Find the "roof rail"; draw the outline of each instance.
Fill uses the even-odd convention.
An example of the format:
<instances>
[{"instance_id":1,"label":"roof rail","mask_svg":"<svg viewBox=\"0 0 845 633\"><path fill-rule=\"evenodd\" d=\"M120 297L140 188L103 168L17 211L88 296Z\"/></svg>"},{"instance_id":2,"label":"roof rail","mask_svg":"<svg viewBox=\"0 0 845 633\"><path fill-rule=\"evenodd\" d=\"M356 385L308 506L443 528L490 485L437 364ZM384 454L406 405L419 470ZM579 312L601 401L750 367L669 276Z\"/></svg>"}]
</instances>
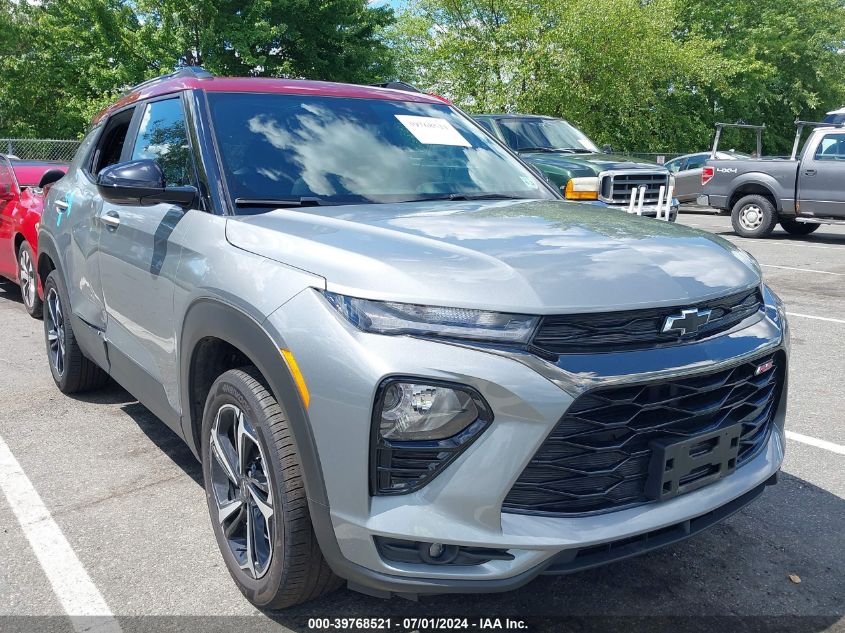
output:
<instances>
[{"instance_id":1,"label":"roof rail","mask_svg":"<svg viewBox=\"0 0 845 633\"><path fill-rule=\"evenodd\" d=\"M388 81L386 82L371 84L374 87L378 87L399 90L409 92L421 93L422 91L410 84L406 82L398 81Z\"/></svg>"},{"instance_id":2,"label":"roof rail","mask_svg":"<svg viewBox=\"0 0 845 633\"><path fill-rule=\"evenodd\" d=\"M178 68L173 72L153 78L132 86L123 91L123 95L125 95L170 79L185 77L206 79L207 78L212 78L216 75L199 66L187 66Z\"/></svg>"}]
</instances>

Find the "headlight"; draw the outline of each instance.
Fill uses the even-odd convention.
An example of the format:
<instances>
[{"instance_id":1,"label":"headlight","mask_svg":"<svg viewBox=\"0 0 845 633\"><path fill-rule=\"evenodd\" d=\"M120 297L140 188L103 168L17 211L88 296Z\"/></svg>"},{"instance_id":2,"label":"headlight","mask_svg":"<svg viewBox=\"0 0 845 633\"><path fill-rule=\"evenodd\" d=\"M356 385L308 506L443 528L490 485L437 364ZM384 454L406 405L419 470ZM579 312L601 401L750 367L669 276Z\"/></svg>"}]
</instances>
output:
<instances>
[{"instance_id":1,"label":"headlight","mask_svg":"<svg viewBox=\"0 0 845 633\"><path fill-rule=\"evenodd\" d=\"M492 411L480 394L468 386L411 378L389 378L379 387L373 413L373 437L371 451L372 494L402 494L414 491L424 486L463 452L486 429L493 419Z\"/></svg>"},{"instance_id":2,"label":"headlight","mask_svg":"<svg viewBox=\"0 0 845 633\"><path fill-rule=\"evenodd\" d=\"M675 183L676 179L674 175L670 175L669 178L669 186L673 188L675 187Z\"/></svg>"},{"instance_id":3,"label":"headlight","mask_svg":"<svg viewBox=\"0 0 845 633\"><path fill-rule=\"evenodd\" d=\"M576 177L569 180L565 186L563 191L565 199L578 200L597 200L599 189L599 177Z\"/></svg>"},{"instance_id":4,"label":"headlight","mask_svg":"<svg viewBox=\"0 0 845 633\"><path fill-rule=\"evenodd\" d=\"M324 291L324 295L332 306L349 322L362 331L390 335L408 334L527 344L540 318L533 316L492 312L470 309L429 306L401 303L376 301L346 296Z\"/></svg>"}]
</instances>

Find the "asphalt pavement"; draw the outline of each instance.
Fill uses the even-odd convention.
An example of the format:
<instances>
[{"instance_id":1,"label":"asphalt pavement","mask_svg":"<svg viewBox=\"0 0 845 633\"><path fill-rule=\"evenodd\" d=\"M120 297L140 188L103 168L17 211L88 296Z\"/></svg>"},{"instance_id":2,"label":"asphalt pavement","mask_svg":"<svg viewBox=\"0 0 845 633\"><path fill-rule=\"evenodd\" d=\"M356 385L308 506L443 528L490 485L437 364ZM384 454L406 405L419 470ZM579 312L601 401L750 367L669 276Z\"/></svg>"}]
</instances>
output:
<instances>
[{"instance_id":1,"label":"asphalt pavement","mask_svg":"<svg viewBox=\"0 0 845 633\"><path fill-rule=\"evenodd\" d=\"M715 233L752 253L762 264L766 280L787 303L792 331L787 457L779 484L738 514L693 539L635 559L566 577L543 577L517 591L506 594L428 597L415 602L396 598L386 601L343 590L316 602L275 614L260 613L242 597L229 577L213 538L201 482L201 468L183 443L126 392L114 385L95 393L69 398L59 393L51 379L45 355L41 322L26 315L16 286L0 282L0 471L23 473L30 487L15 488L16 503L32 498L32 517L16 517L8 494L0 494L0 630L235 630L312 631L312 618L392 618L391 630L415 630L405 618L467 617L471 629L483 630L484 618L523 620L530 630L714 630L845 631L845 271L845 227L824 227L809 237L793 238L779 231L769 240L746 240L733 235L728 218L692 209L683 212L679 222ZM69 618L62 588L76 588L88 601L93 619ZM28 538L53 538L50 560L31 547Z\"/></svg>"}]
</instances>

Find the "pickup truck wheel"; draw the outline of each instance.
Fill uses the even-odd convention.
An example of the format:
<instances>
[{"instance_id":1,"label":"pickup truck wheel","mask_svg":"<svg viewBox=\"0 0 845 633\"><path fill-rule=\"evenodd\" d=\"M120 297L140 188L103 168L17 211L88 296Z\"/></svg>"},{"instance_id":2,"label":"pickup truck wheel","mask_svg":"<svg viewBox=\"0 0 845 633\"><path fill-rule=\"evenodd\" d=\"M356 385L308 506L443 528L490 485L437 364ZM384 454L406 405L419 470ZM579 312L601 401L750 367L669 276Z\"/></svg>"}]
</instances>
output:
<instances>
[{"instance_id":1,"label":"pickup truck wheel","mask_svg":"<svg viewBox=\"0 0 845 633\"><path fill-rule=\"evenodd\" d=\"M780 224L784 231L792 235L808 235L817 230L820 226L819 224L803 223L788 219L782 219Z\"/></svg>"},{"instance_id":2,"label":"pickup truck wheel","mask_svg":"<svg viewBox=\"0 0 845 633\"><path fill-rule=\"evenodd\" d=\"M742 198L734 205L731 216L733 229L739 236L750 238L758 238L770 236L778 221L777 214L773 205L767 198L759 195L749 195Z\"/></svg>"},{"instance_id":3,"label":"pickup truck wheel","mask_svg":"<svg viewBox=\"0 0 845 633\"><path fill-rule=\"evenodd\" d=\"M44 285L45 306L43 323L50 369L54 381L62 393L69 394L90 390L103 386L108 380L108 375L92 361L83 355L74 336L70 320L70 303L58 272L54 270L49 275Z\"/></svg>"},{"instance_id":4,"label":"pickup truck wheel","mask_svg":"<svg viewBox=\"0 0 845 633\"><path fill-rule=\"evenodd\" d=\"M26 310L33 318L41 318L43 305L37 291L38 280L34 265L35 259L32 249L27 241L23 241L18 250L18 277L23 303Z\"/></svg>"},{"instance_id":5,"label":"pickup truck wheel","mask_svg":"<svg viewBox=\"0 0 845 633\"><path fill-rule=\"evenodd\" d=\"M302 476L299 456L282 408L265 386L256 370L249 367L225 372L213 383L205 405L202 427L202 460L206 495L214 533L228 570L242 593L256 607L269 610L285 608L314 599L339 587L342 581L333 574L322 555L312 527Z\"/></svg>"}]
</instances>

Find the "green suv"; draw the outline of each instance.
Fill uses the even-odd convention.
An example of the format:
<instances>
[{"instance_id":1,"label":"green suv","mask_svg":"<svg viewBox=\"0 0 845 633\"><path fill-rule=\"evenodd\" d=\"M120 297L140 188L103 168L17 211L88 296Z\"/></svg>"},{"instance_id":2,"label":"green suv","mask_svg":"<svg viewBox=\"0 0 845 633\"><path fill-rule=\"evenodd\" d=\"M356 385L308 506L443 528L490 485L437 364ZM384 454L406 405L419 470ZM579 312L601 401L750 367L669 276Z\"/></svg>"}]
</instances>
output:
<instances>
[{"instance_id":1,"label":"green suv","mask_svg":"<svg viewBox=\"0 0 845 633\"><path fill-rule=\"evenodd\" d=\"M660 189L674 184L672 175L663 167L647 161L603 152L581 131L566 121L546 116L518 114L486 114L473 117L482 127L536 168L568 199L606 207L628 209L633 190L645 186L643 215L656 216ZM675 221L678 210L678 200L673 196L669 220Z\"/></svg>"}]
</instances>

